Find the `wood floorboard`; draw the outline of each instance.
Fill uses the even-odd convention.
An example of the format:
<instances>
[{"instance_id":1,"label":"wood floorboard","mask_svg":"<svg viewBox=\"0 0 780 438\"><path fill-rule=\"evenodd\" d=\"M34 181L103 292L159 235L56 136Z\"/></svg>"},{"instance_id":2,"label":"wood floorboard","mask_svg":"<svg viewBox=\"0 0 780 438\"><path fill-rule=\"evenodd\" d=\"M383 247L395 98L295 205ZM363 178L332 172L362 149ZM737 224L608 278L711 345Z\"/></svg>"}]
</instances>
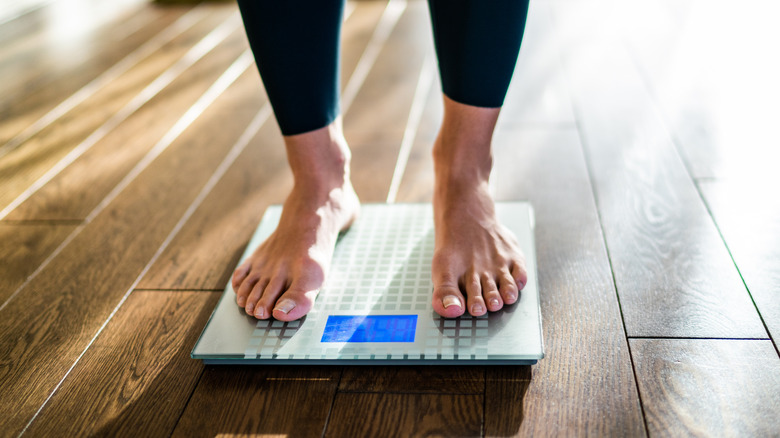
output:
<instances>
[{"instance_id":1,"label":"wood floorboard","mask_svg":"<svg viewBox=\"0 0 780 438\"><path fill-rule=\"evenodd\" d=\"M566 47L563 58L587 155L628 336L766 338L766 333L707 211L644 87L624 50L605 32L600 33L586 23L606 12L598 7L567 7L555 7L555 22Z\"/></svg>"},{"instance_id":2,"label":"wood floorboard","mask_svg":"<svg viewBox=\"0 0 780 438\"><path fill-rule=\"evenodd\" d=\"M135 291L130 296L39 414L26 433L31 436L167 436L171 434L203 371L202 363L189 358L190 351L219 298L220 293Z\"/></svg>"},{"instance_id":3,"label":"wood floorboard","mask_svg":"<svg viewBox=\"0 0 780 438\"><path fill-rule=\"evenodd\" d=\"M483 394L485 389L484 372L484 367L478 366L399 366L364 367L351 366L345 368L339 387L339 392L396 393L466 394Z\"/></svg>"},{"instance_id":4,"label":"wood floorboard","mask_svg":"<svg viewBox=\"0 0 780 438\"><path fill-rule=\"evenodd\" d=\"M732 181L699 181L699 187L739 271L776 346L780 340L780 261L780 200L774 194L774 188L763 183Z\"/></svg>"},{"instance_id":5,"label":"wood floorboard","mask_svg":"<svg viewBox=\"0 0 780 438\"><path fill-rule=\"evenodd\" d=\"M282 204L292 186L292 177L287 164L284 144L275 121L272 117L262 128L206 199L202 205L140 283L139 288L162 289L223 289L266 208L273 204ZM351 75L360 56L353 56L353 52L363 53L374 26L381 15L382 7L377 12L376 3L358 3L343 29L345 56L353 60L342 67ZM246 93L260 93L262 89L259 76L255 82L246 85ZM349 124L350 116L348 112L345 123Z\"/></svg>"},{"instance_id":6,"label":"wood floorboard","mask_svg":"<svg viewBox=\"0 0 780 438\"><path fill-rule=\"evenodd\" d=\"M248 49L243 30L237 29L224 41L178 77L167 87L127 118L124 122L108 133L91 148L7 216L9 220L52 219L84 219L101 201L180 119L244 51ZM250 85L242 87L249 92L253 91L250 87L256 83L257 71L253 68L237 83ZM255 91L254 95L260 100L261 93Z\"/></svg>"},{"instance_id":7,"label":"wood floorboard","mask_svg":"<svg viewBox=\"0 0 780 438\"><path fill-rule=\"evenodd\" d=\"M532 379L532 366L501 366L488 368L488 376L485 388L485 401L484 436L516 436L520 430L524 417L524 410L525 396ZM551 430L550 435L556 435Z\"/></svg>"},{"instance_id":8,"label":"wood floorboard","mask_svg":"<svg viewBox=\"0 0 780 438\"><path fill-rule=\"evenodd\" d=\"M533 369L533 376L525 396L523 422L518 433L531 436L542 435L591 434L605 436L638 436L644 434L644 426L619 309L594 199L588 181L588 175L580 144L575 130L511 128L497 131L494 141L496 160L494 165L495 195L498 200L529 200L534 207L536 219L536 245L545 350L545 357ZM486 398L486 406L500 406L501 396ZM489 367L487 380L498 378ZM517 369L518 376L523 376L523 370Z\"/></svg>"},{"instance_id":9,"label":"wood floorboard","mask_svg":"<svg viewBox=\"0 0 780 438\"><path fill-rule=\"evenodd\" d=\"M10 296L43 261L67 236L77 226L72 224L63 225L55 224L0 224L0 261L0 305L6 301Z\"/></svg>"},{"instance_id":10,"label":"wood floorboard","mask_svg":"<svg viewBox=\"0 0 780 438\"><path fill-rule=\"evenodd\" d=\"M370 161L368 156L364 161L361 146L370 144L372 149L379 149L378 143L395 142L396 155L403 135L422 63L426 53L432 53L432 44L430 34L425 2L411 1L397 23L370 72L362 89L345 116L344 125L345 136L353 151L353 172L360 172L365 161ZM390 158L390 163L394 163L394 158ZM386 184L389 186L389 176Z\"/></svg>"},{"instance_id":11,"label":"wood floorboard","mask_svg":"<svg viewBox=\"0 0 780 438\"><path fill-rule=\"evenodd\" d=\"M75 2L66 0L51 3L44 7L39 22L28 21L31 26L26 29L17 29L21 26L2 26L4 35L0 40L6 39L5 28L9 27L9 33L18 37L6 41L0 48L0 57L3 61L3 68L0 72L2 101L18 100L27 92L61 76L65 72L71 72L78 63L99 61L100 57L92 60L92 55L101 53L109 43L118 44L146 21L154 21L162 15L160 10L143 7L143 2L136 0L117 1L114 8L93 0ZM97 38L93 46L83 44ZM81 45L82 50L71 50Z\"/></svg>"},{"instance_id":12,"label":"wood floorboard","mask_svg":"<svg viewBox=\"0 0 780 438\"><path fill-rule=\"evenodd\" d=\"M631 344L649 431L652 436L777 436L780 406L777 396L780 392L780 360L770 341L718 340L699 340L695 339L677 340L631 339Z\"/></svg>"},{"instance_id":13,"label":"wood floorboard","mask_svg":"<svg viewBox=\"0 0 780 438\"><path fill-rule=\"evenodd\" d=\"M4 66L0 74L5 92L1 93L0 114L0 144L4 144L74 93L131 53L153 36L169 26L187 12L189 8L142 8L125 14L106 24L97 32L79 36L68 43L68 38L52 38L50 22L40 33L32 33L38 38L30 41L28 36L20 42L0 50L0 57ZM85 44L88 50L79 50L74 53L71 49Z\"/></svg>"},{"instance_id":14,"label":"wood floorboard","mask_svg":"<svg viewBox=\"0 0 780 438\"><path fill-rule=\"evenodd\" d=\"M241 89L229 88L225 93L226 99L218 99L198 118L190 129L167 149L78 234L0 313L0 357L4 358L0 365L0 409L12 413L3 420L7 434L18 434L95 335L105 320L136 280L236 139L252 115L240 110L256 104Z\"/></svg>"},{"instance_id":15,"label":"wood floorboard","mask_svg":"<svg viewBox=\"0 0 780 438\"><path fill-rule=\"evenodd\" d=\"M108 86L100 90L76 108L34 136L24 144L0 159L0 182L6 189L0 195L0 206L4 207L9 204L68 153L84 141L90 141L118 120L114 117L127 117L126 110L141 101L138 94L167 69L178 60L219 23L224 22L227 11L217 11L205 20L192 28L130 70ZM232 19L238 29L239 23L238 17L234 15L227 19Z\"/></svg>"},{"instance_id":16,"label":"wood floorboard","mask_svg":"<svg viewBox=\"0 0 780 438\"><path fill-rule=\"evenodd\" d=\"M341 369L337 367L304 367L288 366L282 367L260 366L207 366L195 391L173 434L174 437L214 436L220 435L309 437L321 436L325 428L332 400L335 394Z\"/></svg>"},{"instance_id":17,"label":"wood floorboard","mask_svg":"<svg viewBox=\"0 0 780 438\"><path fill-rule=\"evenodd\" d=\"M379 437L402 436L406 437L427 436L480 436L482 419L482 395L414 394L350 393L339 393L336 397L325 436L332 437L358 436L363 437Z\"/></svg>"}]
</instances>

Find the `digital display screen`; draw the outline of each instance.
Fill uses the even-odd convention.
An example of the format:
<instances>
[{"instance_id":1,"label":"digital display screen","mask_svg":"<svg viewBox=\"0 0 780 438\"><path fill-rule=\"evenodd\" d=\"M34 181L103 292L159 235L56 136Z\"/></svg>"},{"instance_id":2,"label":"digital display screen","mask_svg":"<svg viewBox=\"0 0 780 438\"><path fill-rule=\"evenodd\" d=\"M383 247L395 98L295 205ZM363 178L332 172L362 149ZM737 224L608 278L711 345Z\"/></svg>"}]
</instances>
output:
<instances>
[{"instance_id":1,"label":"digital display screen","mask_svg":"<svg viewBox=\"0 0 780 438\"><path fill-rule=\"evenodd\" d=\"M353 343L364 342L414 342L417 320L417 315L329 315L321 341L322 342L349 342Z\"/></svg>"}]
</instances>

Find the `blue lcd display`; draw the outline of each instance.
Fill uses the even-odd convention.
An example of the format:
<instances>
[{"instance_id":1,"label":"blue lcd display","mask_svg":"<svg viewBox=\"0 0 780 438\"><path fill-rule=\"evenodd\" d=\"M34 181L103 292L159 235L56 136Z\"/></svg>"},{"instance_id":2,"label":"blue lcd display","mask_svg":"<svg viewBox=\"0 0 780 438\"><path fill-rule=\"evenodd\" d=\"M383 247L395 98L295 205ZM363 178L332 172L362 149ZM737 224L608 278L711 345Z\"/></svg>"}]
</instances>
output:
<instances>
[{"instance_id":1,"label":"blue lcd display","mask_svg":"<svg viewBox=\"0 0 780 438\"><path fill-rule=\"evenodd\" d=\"M330 315L327 320L321 342L349 342L353 343L370 342L414 342L417 320L417 315Z\"/></svg>"}]
</instances>

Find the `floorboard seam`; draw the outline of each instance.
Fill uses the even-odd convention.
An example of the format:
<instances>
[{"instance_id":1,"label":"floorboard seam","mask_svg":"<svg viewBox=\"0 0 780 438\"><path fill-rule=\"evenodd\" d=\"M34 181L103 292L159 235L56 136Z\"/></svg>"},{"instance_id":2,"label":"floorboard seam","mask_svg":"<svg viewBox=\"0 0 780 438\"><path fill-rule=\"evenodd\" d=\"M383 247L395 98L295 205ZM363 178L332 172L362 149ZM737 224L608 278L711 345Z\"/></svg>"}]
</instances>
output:
<instances>
[{"instance_id":1,"label":"floorboard seam","mask_svg":"<svg viewBox=\"0 0 780 438\"><path fill-rule=\"evenodd\" d=\"M336 400L336 398L339 392L339 387L344 373L344 369L342 366L339 375L333 394L330 407L327 413L321 436L323 438L326 436L331 416L332 415Z\"/></svg>"},{"instance_id":2,"label":"floorboard seam","mask_svg":"<svg viewBox=\"0 0 780 438\"><path fill-rule=\"evenodd\" d=\"M271 114L270 104L265 104L230 150L185 212L121 299L81 353L33 416L19 435L23 435L72 371L121 307L141 280L161 255L223 175ZM190 117L189 121L182 131L209 106L226 89L251 65L252 57L245 51L203 95L204 101L200 108L191 115L187 112L180 121ZM192 108L197 107L200 100Z\"/></svg>"},{"instance_id":3,"label":"floorboard seam","mask_svg":"<svg viewBox=\"0 0 780 438\"><path fill-rule=\"evenodd\" d=\"M640 388L633 356L628 336L625 318L620 298L613 265L604 227L601 212L599 208L598 196L593 177L593 171L588 153L587 142L581 125L582 113L572 96L573 94L570 88L569 95L571 102L572 112L574 116L574 122L580 142L580 148L582 152L586 171L590 186L602 241L606 252L609 269L617 303L624 335L625 343L627 347L633 376L644 427L645 436L649 438L649 432L647 418ZM564 75L564 79L568 77L561 53L557 52L558 63ZM553 27L558 27L553 13L550 14ZM568 81L569 85L572 81Z\"/></svg>"},{"instance_id":4,"label":"floorboard seam","mask_svg":"<svg viewBox=\"0 0 780 438\"><path fill-rule=\"evenodd\" d=\"M682 163L688 177L694 186L699 197L719 235L724 246L727 251L736 270L754 307L767 335L771 338L771 333L758 306L755 301L751 292L726 240L720 227L703 193L697 180L694 176L689 162L681 151L680 141L670 127L666 114L656 96L655 89L644 68L642 68L641 64L632 53L629 46L624 37L619 40L645 89L649 99L654 107L656 113L666 129L669 138L673 146L678 158ZM777 354L780 358L780 350L776 342L772 338L772 343ZM702 180L718 180L714 178L699 178Z\"/></svg>"},{"instance_id":5,"label":"floorboard seam","mask_svg":"<svg viewBox=\"0 0 780 438\"><path fill-rule=\"evenodd\" d=\"M22 144L104 87L144 59L194 25L202 17L198 16L202 7L196 6L172 24L166 27L153 37L131 52L56 106L11 139L0 148L0 156L5 155Z\"/></svg>"},{"instance_id":6,"label":"floorboard seam","mask_svg":"<svg viewBox=\"0 0 780 438\"><path fill-rule=\"evenodd\" d=\"M205 372L206 368L205 364L201 369L200 374L197 380L193 386L188 398L182 409L177 420L174 424L168 435L169 437L173 435L189 405L202 379Z\"/></svg>"}]
</instances>

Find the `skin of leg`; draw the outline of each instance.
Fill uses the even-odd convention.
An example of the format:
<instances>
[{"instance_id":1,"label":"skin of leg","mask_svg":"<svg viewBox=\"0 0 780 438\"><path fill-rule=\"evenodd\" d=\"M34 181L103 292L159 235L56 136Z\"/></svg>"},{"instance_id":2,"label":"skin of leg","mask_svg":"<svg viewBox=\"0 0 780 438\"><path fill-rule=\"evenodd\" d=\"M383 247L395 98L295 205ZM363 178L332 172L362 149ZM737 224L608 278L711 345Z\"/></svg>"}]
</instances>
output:
<instances>
[{"instance_id":1,"label":"skin of leg","mask_svg":"<svg viewBox=\"0 0 780 438\"><path fill-rule=\"evenodd\" d=\"M445 95L443 122L433 149L435 176L434 200L435 246L432 269L434 287L432 303L435 311L443 317L457 317L468 311L471 315L478 316L516 302L522 289L527 282L527 276L524 257L513 234L499 223L496 217L494 202L489 192L488 181L492 166L491 140L500 109L476 107L456 102Z\"/></svg>"},{"instance_id":2,"label":"skin of leg","mask_svg":"<svg viewBox=\"0 0 780 438\"><path fill-rule=\"evenodd\" d=\"M323 128L301 134L284 137L288 160L294 179L294 185L284 204L278 227L233 274L232 285L236 293L237 304L248 314L260 319L267 319L272 316L280 320L289 321L301 318L310 310L327 273L338 234L349 227L359 214L359 202L349 178L350 152L342 133L340 117L335 122Z\"/></svg>"}]
</instances>

